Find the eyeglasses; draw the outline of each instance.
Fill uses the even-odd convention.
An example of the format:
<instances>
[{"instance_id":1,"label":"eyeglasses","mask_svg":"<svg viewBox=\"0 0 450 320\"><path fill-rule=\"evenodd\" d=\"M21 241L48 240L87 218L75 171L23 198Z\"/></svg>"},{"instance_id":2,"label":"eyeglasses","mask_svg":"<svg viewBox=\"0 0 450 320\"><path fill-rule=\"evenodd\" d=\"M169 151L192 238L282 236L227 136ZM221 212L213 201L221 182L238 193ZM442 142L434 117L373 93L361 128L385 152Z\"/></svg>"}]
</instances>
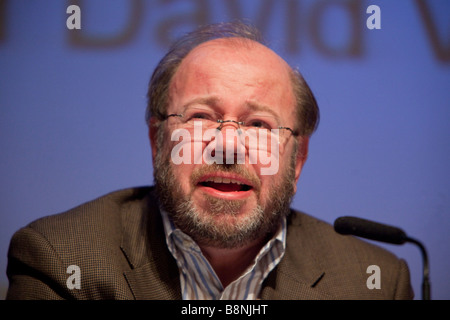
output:
<instances>
[{"instance_id":1,"label":"eyeglasses","mask_svg":"<svg viewBox=\"0 0 450 320\"><path fill-rule=\"evenodd\" d=\"M253 113L247 114L235 120L224 120L222 115L219 113L209 109L195 108L188 108L181 114L168 114L165 119L173 118L176 120L168 125L189 130L193 130L196 124L201 125L201 128L205 130L212 129L222 130L228 123L233 123L237 125L237 130L238 134L244 134L244 136L269 137L277 139L282 147L291 135L297 136L299 134L291 128L279 125L278 119L274 116L263 112L261 113ZM254 146L259 149L261 146L258 147Z\"/></svg>"}]
</instances>

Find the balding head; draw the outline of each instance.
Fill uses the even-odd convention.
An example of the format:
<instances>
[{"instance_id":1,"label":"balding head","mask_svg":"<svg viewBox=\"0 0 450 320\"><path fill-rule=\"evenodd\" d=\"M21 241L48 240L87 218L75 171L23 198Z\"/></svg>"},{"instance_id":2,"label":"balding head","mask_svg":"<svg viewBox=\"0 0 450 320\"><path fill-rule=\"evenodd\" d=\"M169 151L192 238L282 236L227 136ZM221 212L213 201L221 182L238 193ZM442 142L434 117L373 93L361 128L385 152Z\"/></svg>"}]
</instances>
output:
<instances>
[{"instance_id":1,"label":"balding head","mask_svg":"<svg viewBox=\"0 0 450 320\"><path fill-rule=\"evenodd\" d=\"M146 115L146 121L150 126L150 118L153 118L153 124L157 126L161 120L164 120L167 115L167 111L169 94L169 89L172 79L181 63L194 48L216 39L232 39L236 40L234 43L243 49L257 45L255 44L266 46L258 30L248 25L241 23L219 23L205 26L194 31L184 36L173 45L157 66L150 81L147 97L148 101ZM297 127L299 135L309 136L314 132L317 126L319 117L319 110L315 99L309 87L299 72L295 69L288 67L292 88L295 98ZM272 53L280 59L275 53ZM253 59L259 58L254 56Z\"/></svg>"}]
</instances>

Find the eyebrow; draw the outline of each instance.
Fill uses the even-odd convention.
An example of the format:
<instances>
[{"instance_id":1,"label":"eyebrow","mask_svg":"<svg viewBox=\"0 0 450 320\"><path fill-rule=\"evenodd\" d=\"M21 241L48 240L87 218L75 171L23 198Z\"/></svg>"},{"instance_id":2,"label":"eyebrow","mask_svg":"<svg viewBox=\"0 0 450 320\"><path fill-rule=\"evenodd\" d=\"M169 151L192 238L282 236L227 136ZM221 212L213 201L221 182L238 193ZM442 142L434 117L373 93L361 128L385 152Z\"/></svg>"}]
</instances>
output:
<instances>
[{"instance_id":1,"label":"eyebrow","mask_svg":"<svg viewBox=\"0 0 450 320\"><path fill-rule=\"evenodd\" d=\"M219 103L221 99L215 96L208 96L206 97L202 97L196 98L190 101L183 105L183 113L191 106L196 104L205 105L213 108L217 108ZM253 101L246 101L245 105L251 110L249 111L258 111L267 112L273 115L277 120L281 120L279 116L275 111L274 113L273 108L272 108L266 105Z\"/></svg>"},{"instance_id":2,"label":"eyebrow","mask_svg":"<svg viewBox=\"0 0 450 320\"><path fill-rule=\"evenodd\" d=\"M193 105L198 104L202 105L206 105L212 107L216 106L218 104L219 98L214 96L208 96L206 97L202 97L196 98L190 101L183 105L183 114L186 110L186 109Z\"/></svg>"},{"instance_id":3,"label":"eyebrow","mask_svg":"<svg viewBox=\"0 0 450 320\"><path fill-rule=\"evenodd\" d=\"M246 105L248 106L251 111L260 111L267 112L271 114L278 120L280 120L280 118L278 114L274 111L273 112L273 108L269 107L269 106L252 101L247 101Z\"/></svg>"}]
</instances>

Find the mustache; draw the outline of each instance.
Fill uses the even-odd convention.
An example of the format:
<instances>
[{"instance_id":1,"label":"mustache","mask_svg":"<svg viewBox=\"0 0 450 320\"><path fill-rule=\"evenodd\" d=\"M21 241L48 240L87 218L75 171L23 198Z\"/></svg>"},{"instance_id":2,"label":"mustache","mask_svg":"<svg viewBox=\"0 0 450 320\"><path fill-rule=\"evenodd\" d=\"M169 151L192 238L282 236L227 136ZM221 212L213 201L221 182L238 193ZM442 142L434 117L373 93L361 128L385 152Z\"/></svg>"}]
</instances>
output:
<instances>
[{"instance_id":1,"label":"mustache","mask_svg":"<svg viewBox=\"0 0 450 320\"><path fill-rule=\"evenodd\" d=\"M201 177L207 174L211 174L220 172L227 173L232 173L236 174L249 181L250 181L253 187L257 191L259 191L261 186L261 182L257 175L251 172L246 168L244 164L218 164L214 163L212 164L199 166L194 169L191 175L190 181L193 187L197 184Z\"/></svg>"}]
</instances>

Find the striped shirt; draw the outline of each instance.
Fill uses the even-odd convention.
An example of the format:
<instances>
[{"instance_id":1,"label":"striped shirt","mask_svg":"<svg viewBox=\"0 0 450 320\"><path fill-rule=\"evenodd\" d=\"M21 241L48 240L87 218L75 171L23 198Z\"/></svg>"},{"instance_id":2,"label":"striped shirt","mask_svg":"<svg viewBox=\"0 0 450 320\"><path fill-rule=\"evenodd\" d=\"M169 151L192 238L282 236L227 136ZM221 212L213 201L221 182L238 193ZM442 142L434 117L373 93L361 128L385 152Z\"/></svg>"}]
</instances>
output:
<instances>
[{"instance_id":1,"label":"striped shirt","mask_svg":"<svg viewBox=\"0 0 450 320\"><path fill-rule=\"evenodd\" d=\"M240 277L224 288L221 282L199 247L190 237L175 226L165 211L161 210L166 237L166 242L169 250L177 262L180 273L180 281L183 300L253 300L258 298L262 283L270 272L274 269L284 255L286 243L286 218L283 218L280 227L273 237L262 248L252 263Z\"/></svg>"}]
</instances>

